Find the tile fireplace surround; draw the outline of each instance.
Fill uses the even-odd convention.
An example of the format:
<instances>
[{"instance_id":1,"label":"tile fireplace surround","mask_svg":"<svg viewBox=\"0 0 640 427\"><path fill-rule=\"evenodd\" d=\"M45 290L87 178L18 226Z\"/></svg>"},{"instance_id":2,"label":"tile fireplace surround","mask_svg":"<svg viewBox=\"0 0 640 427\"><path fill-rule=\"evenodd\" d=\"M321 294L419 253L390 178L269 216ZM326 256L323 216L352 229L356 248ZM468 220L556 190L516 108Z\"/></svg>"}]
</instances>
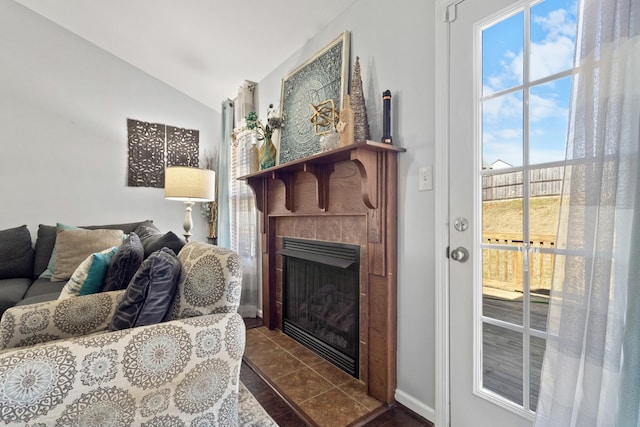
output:
<instances>
[{"instance_id":1,"label":"tile fireplace surround","mask_svg":"<svg viewBox=\"0 0 640 427\"><path fill-rule=\"evenodd\" d=\"M396 292L397 240L397 154L406 150L387 144L367 141L288 163L242 177L254 189L262 234L262 262L263 320L267 328L282 330L282 256L278 255L284 237L289 237L360 245L360 366L359 379L366 387L368 394L387 404L393 403L396 384L396 324L397 302Z\"/></svg>"}]
</instances>

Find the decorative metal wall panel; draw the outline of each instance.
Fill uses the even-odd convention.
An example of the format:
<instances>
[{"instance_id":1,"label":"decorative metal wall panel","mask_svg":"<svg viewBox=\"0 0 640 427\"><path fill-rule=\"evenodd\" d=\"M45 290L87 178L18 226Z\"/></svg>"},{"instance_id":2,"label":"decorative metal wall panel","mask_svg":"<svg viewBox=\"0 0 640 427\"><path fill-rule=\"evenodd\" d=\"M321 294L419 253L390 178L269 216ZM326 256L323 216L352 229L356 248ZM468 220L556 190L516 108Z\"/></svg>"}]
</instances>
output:
<instances>
[{"instance_id":1,"label":"decorative metal wall panel","mask_svg":"<svg viewBox=\"0 0 640 427\"><path fill-rule=\"evenodd\" d=\"M127 119L129 161L128 178L128 186L164 188L164 171L167 166L186 166L199 167L199 131L161 124L144 122L132 119Z\"/></svg>"},{"instance_id":2,"label":"decorative metal wall panel","mask_svg":"<svg viewBox=\"0 0 640 427\"><path fill-rule=\"evenodd\" d=\"M145 187L164 188L165 153L165 125L161 124L142 122L137 120L127 119L128 137L129 162L128 179L128 186L139 187Z\"/></svg>"},{"instance_id":3,"label":"decorative metal wall panel","mask_svg":"<svg viewBox=\"0 0 640 427\"><path fill-rule=\"evenodd\" d=\"M342 100L347 91L350 37L349 32L345 32L314 56L291 73L282 81L281 104L281 112L284 116L284 123L280 135L279 164L311 156L320 152L320 136L314 132L314 126L310 119L312 113L309 104L316 105L331 99L338 110L340 110Z\"/></svg>"},{"instance_id":4,"label":"decorative metal wall panel","mask_svg":"<svg viewBox=\"0 0 640 427\"><path fill-rule=\"evenodd\" d=\"M199 131L195 130L179 128L172 126L166 126L167 144L167 167L172 166L186 166L199 167Z\"/></svg>"}]
</instances>

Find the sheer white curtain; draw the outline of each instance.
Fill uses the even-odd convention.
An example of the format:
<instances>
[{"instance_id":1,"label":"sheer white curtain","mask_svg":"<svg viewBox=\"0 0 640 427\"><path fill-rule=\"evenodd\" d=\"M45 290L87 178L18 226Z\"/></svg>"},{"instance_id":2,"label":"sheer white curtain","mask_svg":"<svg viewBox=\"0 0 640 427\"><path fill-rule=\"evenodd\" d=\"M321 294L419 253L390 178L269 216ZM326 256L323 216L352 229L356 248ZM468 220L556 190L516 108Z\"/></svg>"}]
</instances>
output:
<instances>
[{"instance_id":1,"label":"sheer white curtain","mask_svg":"<svg viewBox=\"0 0 640 427\"><path fill-rule=\"evenodd\" d=\"M235 137L230 146L229 177L229 214L230 247L239 253L243 263L243 275L242 292L239 313L244 317L256 317L260 306L259 295L259 260L257 218L257 212L252 191L244 181L240 181L235 178L249 173L249 169L247 152L255 138L253 131L235 131ZM246 81L238 90L238 95L234 103L234 129L238 130L244 126L244 118L246 114L254 110L254 95L256 87L255 83Z\"/></svg>"},{"instance_id":2,"label":"sheer white curtain","mask_svg":"<svg viewBox=\"0 0 640 427\"><path fill-rule=\"evenodd\" d=\"M637 0L583 0L579 5L579 26L575 60L579 70L573 85L566 167L557 244L556 264L549 308L547 349L544 358L536 426L590 426L638 426L638 390L640 386L639 351L640 331L637 318L629 315L640 310L639 292L640 280L637 254L640 241L638 218L638 175L640 119L640 4Z\"/></svg>"}]
</instances>

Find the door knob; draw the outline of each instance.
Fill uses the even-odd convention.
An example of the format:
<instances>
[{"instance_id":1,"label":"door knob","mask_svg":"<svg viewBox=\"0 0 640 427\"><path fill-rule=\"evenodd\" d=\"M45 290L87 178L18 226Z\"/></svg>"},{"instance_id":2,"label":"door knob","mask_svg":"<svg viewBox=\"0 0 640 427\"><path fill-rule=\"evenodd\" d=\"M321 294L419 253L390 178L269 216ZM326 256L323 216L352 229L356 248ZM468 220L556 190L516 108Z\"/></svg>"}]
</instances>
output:
<instances>
[{"instance_id":1,"label":"door knob","mask_svg":"<svg viewBox=\"0 0 640 427\"><path fill-rule=\"evenodd\" d=\"M459 247L451 251L450 256L453 260L463 263L467 261L469 257L469 253L467 249L463 247Z\"/></svg>"}]
</instances>

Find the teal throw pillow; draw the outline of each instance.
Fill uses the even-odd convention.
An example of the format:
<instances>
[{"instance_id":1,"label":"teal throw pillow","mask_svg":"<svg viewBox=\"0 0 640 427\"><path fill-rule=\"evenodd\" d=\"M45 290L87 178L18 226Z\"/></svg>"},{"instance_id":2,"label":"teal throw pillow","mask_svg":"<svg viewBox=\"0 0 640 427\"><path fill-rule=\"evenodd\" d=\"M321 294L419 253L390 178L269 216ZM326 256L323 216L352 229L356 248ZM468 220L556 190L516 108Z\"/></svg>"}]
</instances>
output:
<instances>
[{"instance_id":1,"label":"teal throw pillow","mask_svg":"<svg viewBox=\"0 0 640 427\"><path fill-rule=\"evenodd\" d=\"M102 252L93 255L93 261L88 271L86 279L82 285L78 294L79 296L92 294L100 292L103 287L108 268L113 257L119 248L116 246L106 253Z\"/></svg>"}]
</instances>

